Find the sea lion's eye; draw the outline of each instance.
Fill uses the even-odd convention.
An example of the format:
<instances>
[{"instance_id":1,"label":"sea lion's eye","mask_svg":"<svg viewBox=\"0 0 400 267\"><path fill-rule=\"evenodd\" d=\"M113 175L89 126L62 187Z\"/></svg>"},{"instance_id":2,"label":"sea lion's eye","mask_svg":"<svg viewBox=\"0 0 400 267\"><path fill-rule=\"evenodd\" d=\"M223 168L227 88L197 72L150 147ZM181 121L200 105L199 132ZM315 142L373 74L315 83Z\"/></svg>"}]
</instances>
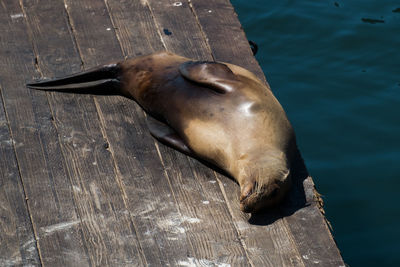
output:
<instances>
[{"instance_id":1,"label":"sea lion's eye","mask_svg":"<svg viewBox=\"0 0 400 267\"><path fill-rule=\"evenodd\" d=\"M273 198L277 197L279 189L277 188L276 188L270 193L270 197Z\"/></svg>"}]
</instances>

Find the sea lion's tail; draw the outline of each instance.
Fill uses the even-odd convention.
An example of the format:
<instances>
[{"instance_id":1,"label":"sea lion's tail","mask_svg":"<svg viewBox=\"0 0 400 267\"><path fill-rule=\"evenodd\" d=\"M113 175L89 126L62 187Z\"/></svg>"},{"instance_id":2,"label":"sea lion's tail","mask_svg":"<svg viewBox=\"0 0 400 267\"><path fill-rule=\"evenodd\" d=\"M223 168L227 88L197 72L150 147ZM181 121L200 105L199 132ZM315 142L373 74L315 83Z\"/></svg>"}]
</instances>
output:
<instances>
[{"instance_id":1,"label":"sea lion's tail","mask_svg":"<svg viewBox=\"0 0 400 267\"><path fill-rule=\"evenodd\" d=\"M95 68L84 72L50 80L26 84L28 88L41 90L56 91L93 94L120 94L121 83L120 79L121 75L121 69L120 64L116 63Z\"/></svg>"}]
</instances>

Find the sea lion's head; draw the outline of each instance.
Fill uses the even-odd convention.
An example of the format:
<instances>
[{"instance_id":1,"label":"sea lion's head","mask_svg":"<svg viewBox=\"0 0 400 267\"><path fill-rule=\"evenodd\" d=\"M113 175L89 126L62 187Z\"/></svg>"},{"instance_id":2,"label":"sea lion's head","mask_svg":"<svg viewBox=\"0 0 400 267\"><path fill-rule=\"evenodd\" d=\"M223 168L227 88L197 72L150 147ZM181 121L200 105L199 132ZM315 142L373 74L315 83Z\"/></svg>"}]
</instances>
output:
<instances>
[{"instance_id":1,"label":"sea lion's head","mask_svg":"<svg viewBox=\"0 0 400 267\"><path fill-rule=\"evenodd\" d=\"M278 163L276 164L269 164L266 166L258 166L251 163L252 168L251 170L247 170L241 180L240 189L241 190L240 197L240 210L247 213L255 213L278 204L283 200L289 190L291 183L291 176L289 168Z\"/></svg>"}]
</instances>

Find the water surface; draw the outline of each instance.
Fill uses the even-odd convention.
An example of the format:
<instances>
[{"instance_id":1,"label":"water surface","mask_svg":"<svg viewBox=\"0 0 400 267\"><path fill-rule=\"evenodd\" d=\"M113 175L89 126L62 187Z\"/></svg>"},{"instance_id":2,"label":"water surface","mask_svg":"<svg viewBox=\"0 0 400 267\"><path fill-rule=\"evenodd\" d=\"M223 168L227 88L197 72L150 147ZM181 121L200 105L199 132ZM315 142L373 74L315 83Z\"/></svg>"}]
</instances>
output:
<instances>
[{"instance_id":1,"label":"water surface","mask_svg":"<svg viewBox=\"0 0 400 267\"><path fill-rule=\"evenodd\" d=\"M333 226L334 235L346 263L352 266L400 266L400 65L400 2L387 0L381 1L364 0L342 1L328 1L306 0L301 1L231 0L248 37L259 45L258 60L275 94L285 109L295 129L300 149L319 192L323 194L327 216Z\"/></svg>"}]
</instances>

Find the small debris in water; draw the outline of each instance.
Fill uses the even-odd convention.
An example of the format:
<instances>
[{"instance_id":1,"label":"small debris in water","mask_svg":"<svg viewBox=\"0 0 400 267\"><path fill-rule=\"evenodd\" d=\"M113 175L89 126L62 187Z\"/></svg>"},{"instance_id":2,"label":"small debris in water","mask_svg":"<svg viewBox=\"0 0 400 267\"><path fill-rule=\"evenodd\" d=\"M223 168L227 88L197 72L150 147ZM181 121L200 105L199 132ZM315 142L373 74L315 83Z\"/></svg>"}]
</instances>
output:
<instances>
[{"instance_id":1,"label":"small debris in water","mask_svg":"<svg viewBox=\"0 0 400 267\"><path fill-rule=\"evenodd\" d=\"M391 11L394 13L400 13L400 7L398 8L397 8Z\"/></svg>"},{"instance_id":2,"label":"small debris in water","mask_svg":"<svg viewBox=\"0 0 400 267\"><path fill-rule=\"evenodd\" d=\"M339 3L338 2L334 2L334 5L337 7L339 7Z\"/></svg>"},{"instance_id":3,"label":"small debris in water","mask_svg":"<svg viewBox=\"0 0 400 267\"><path fill-rule=\"evenodd\" d=\"M362 18L361 20L366 23L374 24L379 23L385 23L385 21L381 19L376 19L366 18Z\"/></svg>"}]
</instances>

